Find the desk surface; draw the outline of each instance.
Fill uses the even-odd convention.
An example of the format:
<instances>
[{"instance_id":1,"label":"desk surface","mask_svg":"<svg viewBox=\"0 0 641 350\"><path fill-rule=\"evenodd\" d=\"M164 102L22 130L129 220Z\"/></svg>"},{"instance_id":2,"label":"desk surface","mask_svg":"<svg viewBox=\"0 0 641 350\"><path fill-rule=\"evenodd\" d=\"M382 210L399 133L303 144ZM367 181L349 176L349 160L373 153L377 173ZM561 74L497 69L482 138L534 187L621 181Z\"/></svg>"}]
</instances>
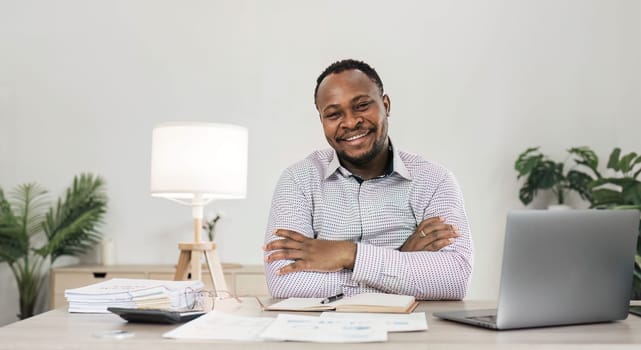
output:
<instances>
[{"instance_id":1,"label":"desk surface","mask_svg":"<svg viewBox=\"0 0 641 350\"><path fill-rule=\"evenodd\" d=\"M478 301L458 301L454 302L421 302L416 311L426 311L429 330L424 332L390 333L388 342L372 344L323 344L288 342L282 343L259 343L207 341L186 341L162 338L161 335L176 326L169 325L129 324L112 314L69 314L63 309L58 309L0 328L0 349L143 349L161 350L168 349L279 349L353 349L457 349L614 349L641 348L641 317L630 315L625 321L597 324L542 328L525 330L495 331L444 321L432 316L431 312L465 308L470 309L491 308L494 303ZM217 309L247 316L274 316L278 313L262 311L254 298L243 298L243 304L238 304L231 301L217 302ZM135 337L119 340L96 338L93 334L98 332L119 329L135 333Z\"/></svg>"}]
</instances>

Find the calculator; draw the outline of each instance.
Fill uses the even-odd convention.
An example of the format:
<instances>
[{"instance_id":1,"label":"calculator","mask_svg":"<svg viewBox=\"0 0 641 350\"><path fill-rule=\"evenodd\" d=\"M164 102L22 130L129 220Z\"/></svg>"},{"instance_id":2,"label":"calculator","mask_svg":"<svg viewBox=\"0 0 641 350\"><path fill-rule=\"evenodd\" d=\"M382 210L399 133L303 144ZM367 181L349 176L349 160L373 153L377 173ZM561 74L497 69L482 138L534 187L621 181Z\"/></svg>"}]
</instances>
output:
<instances>
[{"instance_id":1,"label":"calculator","mask_svg":"<svg viewBox=\"0 0 641 350\"><path fill-rule=\"evenodd\" d=\"M186 322L192 320L206 313L203 311L195 311L191 310L187 311L175 311L160 309L144 309L130 308L108 307L107 310L130 322L147 323L173 324Z\"/></svg>"}]
</instances>

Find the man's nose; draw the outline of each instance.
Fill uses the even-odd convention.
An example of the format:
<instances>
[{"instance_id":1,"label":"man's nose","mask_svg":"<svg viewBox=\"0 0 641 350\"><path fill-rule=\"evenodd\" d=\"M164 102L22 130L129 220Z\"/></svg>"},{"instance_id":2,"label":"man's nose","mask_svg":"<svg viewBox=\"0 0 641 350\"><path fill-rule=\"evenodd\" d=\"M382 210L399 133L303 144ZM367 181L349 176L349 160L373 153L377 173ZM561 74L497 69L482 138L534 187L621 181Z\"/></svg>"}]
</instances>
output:
<instances>
[{"instance_id":1,"label":"man's nose","mask_svg":"<svg viewBox=\"0 0 641 350\"><path fill-rule=\"evenodd\" d=\"M350 129L354 129L358 128L363 121L363 117L360 114L352 112L347 112L345 117L344 120L343 127Z\"/></svg>"}]
</instances>

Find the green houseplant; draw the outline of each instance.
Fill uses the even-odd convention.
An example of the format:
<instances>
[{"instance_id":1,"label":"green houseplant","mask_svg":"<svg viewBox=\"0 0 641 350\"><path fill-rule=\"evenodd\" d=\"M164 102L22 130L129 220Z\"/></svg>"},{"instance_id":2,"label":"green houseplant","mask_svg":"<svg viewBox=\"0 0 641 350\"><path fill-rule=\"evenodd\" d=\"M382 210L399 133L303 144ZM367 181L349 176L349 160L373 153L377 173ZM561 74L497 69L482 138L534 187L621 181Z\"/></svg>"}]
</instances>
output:
<instances>
[{"instance_id":1,"label":"green houseplant","mask_svg":"<svg viewBox=\"0 0 641 350\"><path fill-rule=\"evenodd\" d=\"M215 237L215 230L217 222L221 219L221 215L218 213L210 220L204 220L202 227L207 233L208 238L210 242L213 242Z\"/></svg>"},{"instance_id":2,"label":"green houseplant","mask_svg":"<svg viewBox=\"0 0 641 350\"><path fill-rule=\"evenodd\" d=\"M641 174L641 156L633 152L623 155L620 148L615 148L611 153L606 167L609 171L608 176L600 176L589 184L588 188L591 193L590 200L590 204L591 208L604 209L636 209L641 211L641 181L638 179ZM637 253L635 259L633 287L633 299L641 299L641 225L638 232L640 238L637 242ZM596 173L597 162L591 170Z\"/></svg>"},{"instance_id":3,"label":"green houseplant","mask_svg":"<svg viewBox=\"0 0 641 350\"><path fill-rule=\"evenodd\" d=\"M514 168L518 173L517 180L525 176L525 180L519 192L519 198L524 205L531 203L539 190L551 190L554 194L557 200L558 204L564 204L567 192L572 191L576 191L583 199L590 200L590 192L587 185L595 179L601 176L596 170L598 163L598 159L595 153L587 147L577 147L566 150L570 155L574 157L574 167L565 173L565 162L556 162L540 152L538 147L533 147L527 149L519 155L515 163ZM581 166L586 166L596 174L588 174L576 168Z\"/></svg>"},{"instance_id":4,"label":"green houseplant","mask_svg":"<svg viewBox=\"0 0 641 350\"><path fill-rule=\"evenodd\" d=\"M556 163L539 152L538 147L529 148L519 156L515 164L515 168L519 173L518 178L526 175L527 178L518 196L525 205L529 204L539 189L552 189L557 193L570 190L577 191L582 198L590 203L590 208L599 209L637 209L641 211L641 182L638 178L641 174L641 156L634 152L622 154L620 148L614 148L609 157L604 174L598 171L599 160L595 153L588 147L582 147L572 148L568 150L574 162L574 167L564 175L563 168L563 163ZM641 225L635 260L632 298L641 300ZM559 198L559 203L563 202L563 193Z\"/></svg>"},{"instance_id":5,"label":"green houseplant","mask_svg":"<svg viewBox=\"0 0 641 350\"><path fill-rule=\"evenodd\" d=\"M99 230L107 207L107 199L103 178L90 174L82 174L74 177L73 183L66 191L64 198L59 198L54 205L49 206L46 190L34 183L21 184L17 186L6 196L0 187L0 263L7 262L17 283L20 301L20 312L17 316L22 319L32 316L45 277L44 266L53 264L56 259L62 256L80 256L99 241L101 234Z\"/></svg>"}]
</instances>

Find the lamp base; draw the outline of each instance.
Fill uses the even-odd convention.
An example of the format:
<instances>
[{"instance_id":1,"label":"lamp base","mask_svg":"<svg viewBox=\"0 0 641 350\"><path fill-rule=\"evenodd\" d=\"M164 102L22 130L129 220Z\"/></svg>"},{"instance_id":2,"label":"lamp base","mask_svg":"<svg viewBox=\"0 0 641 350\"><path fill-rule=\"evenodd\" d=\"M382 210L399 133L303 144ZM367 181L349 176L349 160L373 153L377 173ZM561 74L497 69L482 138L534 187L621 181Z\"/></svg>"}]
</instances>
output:
<instances>
[{"instance_id":1,"label":"lamp base","mask_svg":"<svg viewBox=\"0 0 641 350\"><path fill-rule=\"evenodd\" d=\"M214 293L218 296L219 292L223 292L230 293L225 280L221 263L216 250L216 244L212 242L179 242L180 254L174 278L174 280L187 280L190 266L191 266L191 280L197 279L202 280L202 269L201 260L204 255L209 270L210 276L213 286Z\"/></svg>"}]
</instances>

